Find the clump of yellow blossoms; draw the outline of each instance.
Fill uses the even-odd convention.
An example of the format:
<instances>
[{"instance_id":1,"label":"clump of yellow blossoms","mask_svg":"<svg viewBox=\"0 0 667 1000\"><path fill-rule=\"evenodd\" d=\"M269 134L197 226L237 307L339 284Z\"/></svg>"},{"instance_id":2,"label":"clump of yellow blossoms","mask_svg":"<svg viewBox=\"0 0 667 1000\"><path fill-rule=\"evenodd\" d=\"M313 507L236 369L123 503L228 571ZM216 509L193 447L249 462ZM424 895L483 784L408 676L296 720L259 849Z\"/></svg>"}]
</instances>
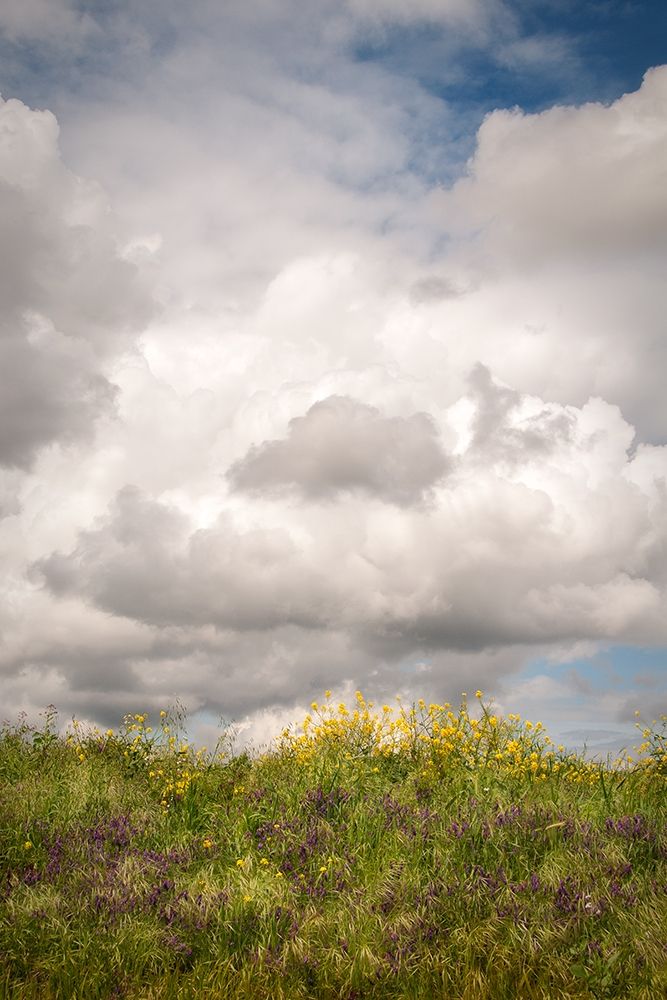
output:
<instances>
[{"instance_id":1,"label":"clump of yellow blossoms","mask_svg":"<svg viewBox=\"0 0 667 1000\"><path fill-rule=\"evenodd\" d=\"M186 739L178 737L182 716L177 710L173 715L161 709L159 726L155 729L150 725L148 712L129 714L124 717L122 726L117 734L111 728L102 733L96 727L88 729L75 719L67 738L67 744L72 747L81 765L87 760L91 752L111 751L122 759L124 765L131 773L144 772L157 787L160 802L164 810L183 800L194 782L210 764L210 757L205 746L196 750Z\"/></svg>"},{"instance_id":2,"label":"clump of yellow blossoms","mask_svg":"<svg viewBox=\"0 0 667 1000\"><path fill-rule=\"evenodd\" d=\"M160 803L163 809L167 809L172 805L183 800L191 787L208 765L207 747L195 749L188 740L180 738L177 734L178 726L174 726L168 713L162 709L160 713L160 732L154 736L149 736L153 730L146 725L148 714L125 717L130 732L135 731L132 745L135 753L143 752L145 761L150 762L149 779L156 781L160 794Z\"/></svg>"},{"instance_id":3,"label":"clump of yellow blossoms","mask_svg":"<svg viewBox=\"0 0 667 1000\"><path fill-rule=\"evenodd\" d=\"M422 699L409 708L399 703L397 709L385 704L379 711L357 691L355 707L351 710L343 703L334 706L328 696L323 704L314 703L299 728L283 730L280 748L305 766L326 749L341 754L343 760L407 758L426 775L442 777L456 768L496 773L500 777L530 777L537 782L555 774L570 782L594 784L599 781L600 765L554 746L541 723L524 720L514 713L503 717L493 713L478 689L476 697L480 712L477 716L470 713L465 694L457 709L448 704L425 703Z\"/></svg>"}]
</instances>

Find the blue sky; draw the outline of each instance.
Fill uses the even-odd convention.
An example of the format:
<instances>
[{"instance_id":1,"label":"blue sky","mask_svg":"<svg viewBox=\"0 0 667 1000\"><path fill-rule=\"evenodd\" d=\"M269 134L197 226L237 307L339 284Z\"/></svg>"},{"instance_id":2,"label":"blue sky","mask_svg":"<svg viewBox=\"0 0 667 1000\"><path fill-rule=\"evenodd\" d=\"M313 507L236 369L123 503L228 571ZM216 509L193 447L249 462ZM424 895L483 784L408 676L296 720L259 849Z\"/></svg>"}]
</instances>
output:
<instances>
[{"instance_id":1,"label":"blue sky","mask_svg":"<svg viewBox=\"0 0 667 1000\"><path fill-rule=\"evenodd\" d=\"M518 104L527 111L538 111L555 103L579 103L584 101L609 100L638 87L648 66L659 65L665 57L664 32L667 25L667 11L658 0L636 3L614 0L607 2L517 2L506 5L515 20L514 31L526 48L524 62L509 63L509 54L500 54L495 46L478 45L473 37L456 47L453 59L448 27L426 22L408 28L398 24L357 43L356 57L381 62L391 70L414 78L440 98L486 111ZM541 43L552 47L553 63L529 59L528 42Z\"/></svg>"},{"instance_id":2,"label":"blue sky","mask_svg":"<svg viewBox=\"0 0 667 1000\"><path fill-rule=\"evenodd\" d=\"M629 742L635 716L667 711L667 475L664 307L667 133L664 4L474 0L325 0L305 6L292 0L80 3L69 0L34 0L0 10L0 209L3 225L0 331L0 558L5 569L0 616L0 699L9 714L56 704L64 713L111 725L127 711L154 710L177 698L190 707L203 734L218 715L239 720L246 738L264 740L328 689L344 699L360 687L369 696L454 700L462 690L484 689L505 710L543 719L562 740L603 753Z\"/></svg>"},{"instance_id":3,"label":"blue sky","mask_svg":"<svg viewBox=\"0 0 667 1000\"><path fill-rule=\"evenodd\" d=\"M576 748L585 744L589 752L603 757L624 747L630 752L639 741L637 723L661 726L660 716L667 690L667 648L619 645L604 647L595 652L558 663L543 659L535 660L527 665L517 679L518 684L538 683L545 677L565 687L573 688L579 692L579 710L582 704L586 706L583 719L580 711L568 718L566 710L556 704L545 705L542 713L554 738ZM618 698L617 723L611 726L608 717L596 717L595 705L610 695Z\"/></svg>"}]
</instances>

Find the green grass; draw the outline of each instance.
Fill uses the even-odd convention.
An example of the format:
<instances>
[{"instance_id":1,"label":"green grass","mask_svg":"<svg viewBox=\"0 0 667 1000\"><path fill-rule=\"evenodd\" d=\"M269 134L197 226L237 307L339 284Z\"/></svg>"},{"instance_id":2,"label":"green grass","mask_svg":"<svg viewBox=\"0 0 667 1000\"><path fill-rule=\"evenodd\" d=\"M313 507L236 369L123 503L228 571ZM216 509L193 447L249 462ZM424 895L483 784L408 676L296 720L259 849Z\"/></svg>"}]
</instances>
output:
<instances>
[{"instance_id":1,"label":"green grass","mask_svg":"<svg viewBox=\"0 0 667 1000\"><path fill-rule=\"evenodd\" d=\"M118 732L103 734L73 729L68 738L57 736L52 712L38 730L21 721L0 731L0 996L19 1000L151 998L448 998L459 1000L535 998L614 998L650 1000L667 996L667 811L663 733L647 731L644 761L603 766L565 755L521 721L497 719L484 706L477 724L464 706L454 714L441 705L402 713L395 729L360 698L355 714L320 706L304 733L290 733L262 756L197 753L179 738L179 717L166 717L153 734L144 716L128 719Z\"/></svg>"}]
</instances>

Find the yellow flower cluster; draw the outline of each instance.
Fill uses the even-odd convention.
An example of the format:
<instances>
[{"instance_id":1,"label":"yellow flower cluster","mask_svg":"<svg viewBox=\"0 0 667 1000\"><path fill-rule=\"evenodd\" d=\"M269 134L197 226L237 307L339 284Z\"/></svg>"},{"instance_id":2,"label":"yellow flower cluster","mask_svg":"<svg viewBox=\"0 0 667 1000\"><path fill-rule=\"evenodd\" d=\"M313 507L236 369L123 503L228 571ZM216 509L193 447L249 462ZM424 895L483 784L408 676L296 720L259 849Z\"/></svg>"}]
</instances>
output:
<instances>
[{"instance_id":1,"label":"yellow flower cluster","mask_svg":"<svg viewBox=\"0 0 667 1000\"><path fill-rule=\"evenodd\" d=\"M638 721L635 725L642 735L642 743L635 749L638 756L635 762L631 756L627 756L621 763L627 766L633 764L647 773L650 778L657 775L667 780L667 715L663 714L660 718L660 728L658 728L658 720L654 719L651 726L647 726ZM638 710L634 716L640 716Z\"/></svg>"},{"instance_id":2,"label":"yellow flower cluster","mask_svg":"<svg viewBox=\"0 0 667 1000\"><path fill-rule=\"evenodd\" d=\"M109 747L119 754L132 771L140 770L148 774L149 779L157 784L160 801L163 808L168 809L170 805L183 799L193 783L209 765L209 757L206 746L196 750L187 741L179 739L172 730L179 730L178 715L173 721L167 711L160 710L160 724L155 732L149 722L149 716L147 712L126 715L117 736L111 728L102 733L97 728L87 729L77 719L73 720L72 730L67 736L67 744L72 747L80 763L86 760L91 749L101 750Z\"/></svg>"},{"instance_id":3,"label":"yellow flower cluster","mask_svg":"<svg viewBox=\"0 0 667 1000\"><path fill-rule=\"evenodd\" d=\"M190 788L200 775L207 765L207 747L202 747L196 750L185 740L179 740L171 731L165 712L161 712L162 725L161 729L164 740L155 756L155 765L148 773L150 779L158 783L160 790L160 802L163 809L167 809L174 803L182 801Z\"/></svg>"},{"instance_id":4,"label":"yellow flower cluster","mask_svg":"<svg viewBox=\"0 0 667 1000\"><path fill-rule=\"evenodd\" d=\"M154 745L152 737L152 728L147 725L148 713L139 713L132 715L125 715L123 722L123 738L124 745L123 756L126 760L139 764L148 760L152 757Z\"/></svg>"},{"instance_id":5,"label":"yellow flower cluster","mask_svg":"<svg viewBox=\"0 0 667 1000\"><path fill-rule=\"evenodd\" d=\"M378 758L407 757L427 776L440 777L455 768L491 771L503 777L530 777L538 782L556 774L571 782L594 784L599 781L599 765L554 747L541 722L522 721L519 715L498 716L484 703L482 691L475 694L481 711L478 716L471 715L464 695L459 708L455 709L449 704L426 704L422 699L408 709L399 702L397 710L386 704L378 711L357 691L355 708L351 710L343 703L333 706L328 697L322 706L314 702L300 727L283 731L279 747L301 764L307 765L325 749L341 755L343 760Z\"/></svg>"},{"instance_id":6,"label":"yellow flower cluster","mask_svg":"<svg viewBox=\"0 0 667 1000\"><path fill-rule=\"evenodd\" d=\"M67 746L73 749L78 760L82 764L87 760L91 745L95 744L99 746L103 738L98 726L86 729L79 720L73 718L72 725L72 731L67 733L65 742ZM106 735L106 740L113 736L113 730L107 730Z\"/></svg>"}]
</instances>

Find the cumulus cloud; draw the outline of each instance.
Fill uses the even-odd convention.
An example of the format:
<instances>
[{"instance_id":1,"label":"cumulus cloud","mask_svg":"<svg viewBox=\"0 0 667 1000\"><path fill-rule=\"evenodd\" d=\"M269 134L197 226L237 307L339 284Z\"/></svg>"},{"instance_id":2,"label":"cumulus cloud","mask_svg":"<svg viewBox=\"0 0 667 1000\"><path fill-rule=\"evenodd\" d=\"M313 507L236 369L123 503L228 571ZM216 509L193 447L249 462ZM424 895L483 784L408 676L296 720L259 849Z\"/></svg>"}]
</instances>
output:
<instances>
[{"instance_id":1,"label":"cumulus cloud","mask_svg":"<svg viewBox=\"0 0 667 1000\"><path fill-rule=\"evenodd\" d=\"M0 253L0 464L27 468L40 447L58 441L66 442L89 436L96 419L112 410L116 391L106 375L105 362L124 348L148 316L151 305L134 266L120 258L108 220L108 206L99 188L78 178L64 167L58 153L58 125L52 113L31 110L17 100L0 102L0 213L4 236Z\"/></svg>"},{"instance_id":2,"label":"cumulus cloud","mask_svg":"<svg viewBox=\"0 0 667 1000\"><path fill-rule=\"evenodd\" d=\"M325 566L319 567L297 548L288 531L277 529L235 530L224 514L213 528L189 533L187 518L171 506L148 499L137 488L126 487L117 496L110 516L102 528L82 533L76 551L66 556L55 554L39 565L49 586L56 593L78 593L91 598L96 606L112 613L159 626L214 625L221 628L262 629L294 624L308 628L320 626L337 615L330 604L340 605L343 598L330 583Z\"/></svg>"},{"instance_id":3,"label":"cumulus cloud","mask_svg":"<svg viewBox=\"0 0 667 1000\"><path fill-rule=\"evenodd\" d=\"M285 631L343 635L350 650L365 651L362 658L397 665L403 658L586 640L630 639L642 634L664 639L664 590L643 556L664 543L664 501L652 480L653 497L633 482L633 462L615 436L626 427L615 409L597 401L550 416L553 430L549 446L525 446L521 429L526 413L546 410L543 401L522 398L498 386L484 373L482 394L474 391L452 407L451 418L467 445L460 454L455 473L437 488L437 503L428 508L372 505L349 498L336 519L317 502L290 515L277 500L259 502L254 519L225 512L209 528L195 530L180 511L130 488L122 490L98 526L80 534L75 549L42 559L35 569L55 595L79 596L99 609L157 628L215 629L237 636ZM509 465L504 451L487 451L484 468L479 463L477 437L469 431L488 419L488 395L507 393L515 405L496 411L496 433L513 446ZM664 448L658 465L664 475ZM468 428L460 416L467 408Z\"/></svg>"},{"instance_id":4,"label":"cumulus cloud","mask_svg":"<svg viewBox=\"0 0 667 1000\"><path fill-rule=\"evenodd\" d=\"M442 209L451 220L458 217L466 228L484 226L484 239L503 251L495 260L496 266L534 266L553 255L584 256L592 252L602 257L666 247L667 207L660 193L664 187L664 164L667 157L667 122L664 111L667 94L667 67L660 67L647 71L640 89L608 105L589 103L577 108L557 106L537 114L524 114L519 108L490 112L478 130L476 151L469 165L469 175L440 196Z\"/></svg>"},{"instance_id":5,"label":"cumulus cloud","mask_svg":"<svg viewBox=\"0 0 667 1000\"><path fill-rule=\"evenodd\" d=\"M150 2L96 7L92 26L63 15L61 36L39 40L36 2L0 15L14 67L33 44L45 73L25 71L29 93L58 76L68 44L82 55L54 93L63 136L53 116L12 100L0 106L0 209L7 238L0 269L0 552L0 700L9 710L55 703L110 724L140 702L154 709L176 695L209 712L249 715L248 732L321 694L322 688L450 699L472 684L532 696L511 677L526 661L614 643L664 643L667 535L664 362L664 68L649 73L640 89L615 101L553 107L536 114L501 109L486 116L466 173L447 189L437 185L459 173L474 132L468 95L455 88L470 79L466 53L483 51L507 74L563 65L574 51L563 38L522 37L519 22L502 3L365 0L307 6L269 0L254 6ZM568 682L560 686L563 702L585 696ZM535 704L557 692L545 682L533 691ZM611 698L604 705L610 720L620 708Z\"/></svg>"},{"instance_id":6,"label":"cumulus cloud","mask_svg":"<svg viewBox=\"0 0 667 1000\"><path fill-rule=\"evenodd\" d=\"M0 33L13 43L38 42L73 45L82 42L95 28L95 23L92 17L69 0L5 0L0 9Z\"/></svg>"},{"instance_id":7,"label":"cumulus cloud","mask_svg":"<svg viewBox=\"0 0 667 1000\"><path fill-rule=\"evenodd\" d=\"M311 406L304 417L292 418L286 438L256 445L229 470L228 477L234 489L252 493L270 492L282 488L295 488L309 499L329 499L347 492L361 492L387 501L404 505L420 502L430 487L447 472L448 462L438 440L434 424L427 414L418 413L408 417L383 417L376 408L345 396L331 396Z\"/></svg>"},{"instance_id":8,"label":"cumulus cloud","mask_svg":"<svg viewBox=\"0 0 667 1000\"><path fill-rule=\"evenodd\" d=\"M663 278L667 257L663 164L667 158L667 121L664 98L667 68L649 69L640 88L612 102L557 106L529 115L518 108L490 112L478 130L477 145L464 176L450 188L433 192L425 201L456 239L442 266L446 277L461 293L421 307L430 311L429 333L442 341L458 363L481 361L506 383L557 402L581 405L593 394L618 404L643 441L664 442L667 411L659 383L667 358L663 326Z\"/></svg>"},{"instance_id":9,"label":"cumulus cloud","mask_svg":"<svg viewBox=\"0 0 667 1000\"><path fill-rule=\"evenodd\" d=\"M471 449L478 452L482 461L491 458L511 463L520 463L531 457L539 459L556 449L561 442L567 443L573 433L576 421L574 415L565 408L546 404L536 408L517 391L494 380L488 368L478 362L474 367L468 380L475 406L475 415L472 427Z\"/></svg>"}]
</instances>

